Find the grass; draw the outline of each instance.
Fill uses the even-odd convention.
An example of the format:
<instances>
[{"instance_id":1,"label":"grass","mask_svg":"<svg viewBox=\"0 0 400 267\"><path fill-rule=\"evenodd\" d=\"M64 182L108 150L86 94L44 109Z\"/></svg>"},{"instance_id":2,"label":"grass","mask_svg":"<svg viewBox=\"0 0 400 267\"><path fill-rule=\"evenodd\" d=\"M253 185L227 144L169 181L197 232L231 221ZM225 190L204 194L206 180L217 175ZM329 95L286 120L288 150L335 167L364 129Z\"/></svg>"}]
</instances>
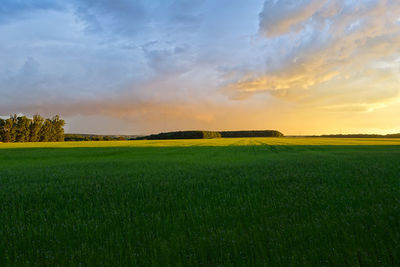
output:
<instances>
[{"instance_id":1,"label":"grass","mask_svg":"<svg viewBox=\"0 0 400 267\"><path fill-rule=\"evenodd\" d=\"M239 139L62 143L0 144L0 266L66 266L93 265L117 266L121 265L144 266L375 266L400 266L400 140L387 139L253 138Z\"/></svg>"},{"instance_id":2,"label":"grass","mask_svg":"<svg viewBox=\"0 0 400 267\"><path fill-rule=\"evenodd\" d=\"M382 145L400 145L400 138L311 138L286 137L282 138L227 138L205 139L192 139L170 140L144 140L122 141L112 141L66 142L54 142L44 143L40 142L34 143L0 143L0 149L11 148L66 148L89 147L165 147L170 147L215 146L246 146L269 145L273 146L278 145L293 146L291 145L333 146L346 146L350 145L354 146L367 145L373 145L377 146Z\"/></svg>"}]
</instances>

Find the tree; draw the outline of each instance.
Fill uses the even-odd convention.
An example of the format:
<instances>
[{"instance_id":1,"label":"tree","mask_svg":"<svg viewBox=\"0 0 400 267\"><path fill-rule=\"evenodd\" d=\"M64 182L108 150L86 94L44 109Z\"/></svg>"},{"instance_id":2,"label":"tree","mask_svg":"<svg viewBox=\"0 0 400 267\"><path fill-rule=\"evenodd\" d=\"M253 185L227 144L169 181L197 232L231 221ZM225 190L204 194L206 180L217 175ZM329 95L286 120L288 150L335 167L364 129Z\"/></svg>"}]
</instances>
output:
<instances>
[{"instance_id":1,"label":"tree","mask_svg":"<svg viewBox=\"0 0 400 267\"><path fill-rule=\"evenodd\" d=\"M9 116L11 117L7 119L2 123L4 124L2 128L3 135L2 140L3 138L3 142L15 142L16 138L16 128L17 116L15 115L13 116Z\"/></svg>"},{"instance_id":2,"label":"tree","mask_svg":"<svg viewBox=\"0 0 400 267\"><path fill-rule=\"evenodd\" d=\"M16 130L16 142L27 142L29 141L30 133L30 129L31 119L30 119L25 116L20 116L22 117L17 117Z\"/></svg>"},{"instance_id":3,"label":"tree","mask_svg":"<svg viewBox=\"0 0 400 267\"><path fill-rule=\"evenodd\" d=\"M44 118L37 114L35 116L34 114L32 121L30 125L30 142L36 142L40 141L40 134L41 128L43 124L44 120Z\"/></svg>"},{"instance_id":4,"label":"tree","mask_svg":"<svg viewBox=\"0 0 400 267\"><path fill-rule=\"evenodd\" d=\"M52 122L50 119L46 119L44 122L44 123L41 128L39 135L39 141L42 142L50 142L52 138Z\"/></svg>"},{"instance_id":5,"label":"tree","mask_svg":"<svg viewBox=\"0 0 400 267\"><path fill-rule=\"evenodd\" d=\"M5 120L1 118L0 119L0 142L4 142L4 132Z\"/></svg>"},{"instance_id":6,"label":"tree","mask_svg":"<svg viewBox=\"0 0 400 267\"><path fill-rule=\"evenodd\" d=\"M60 119L59 115L57 115L53 117L51 121L52 123L51 141L64 141L64 131L65 121L61 119Z\"/></svg>"},{"instance_id":7,"label":"tree","mask_svg":"<svg viewBox=\"0 0 400 267\"><path fill-rule=\"evenodd\" d=\"M33 119L23 116L12 115L6 120L0 118L0 142L41 142L60 141L64 141L64 129L65 121L61 119L59 115L54 116L52 119L45 119L39 115L34 115Z\"/></svg>"}]
</instances>

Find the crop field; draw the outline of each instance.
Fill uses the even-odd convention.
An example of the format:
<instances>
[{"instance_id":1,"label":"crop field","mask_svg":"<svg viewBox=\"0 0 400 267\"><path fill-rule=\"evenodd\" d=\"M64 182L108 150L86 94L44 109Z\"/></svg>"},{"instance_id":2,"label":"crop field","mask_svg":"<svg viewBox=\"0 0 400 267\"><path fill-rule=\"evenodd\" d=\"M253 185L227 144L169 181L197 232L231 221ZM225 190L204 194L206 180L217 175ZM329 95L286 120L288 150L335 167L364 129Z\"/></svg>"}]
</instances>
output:
<instances>
[{"instance_id":1,"label":"crop field","mask_svg":"<svg viewBox=\"0 0 400 267\"><path fill-rule=\"evenodd\" d=\"M400 266L400 139L271 138L238 138L234 139L85 142L0 144L0 266L249 266Z\"/></svg>"}]
</instances>

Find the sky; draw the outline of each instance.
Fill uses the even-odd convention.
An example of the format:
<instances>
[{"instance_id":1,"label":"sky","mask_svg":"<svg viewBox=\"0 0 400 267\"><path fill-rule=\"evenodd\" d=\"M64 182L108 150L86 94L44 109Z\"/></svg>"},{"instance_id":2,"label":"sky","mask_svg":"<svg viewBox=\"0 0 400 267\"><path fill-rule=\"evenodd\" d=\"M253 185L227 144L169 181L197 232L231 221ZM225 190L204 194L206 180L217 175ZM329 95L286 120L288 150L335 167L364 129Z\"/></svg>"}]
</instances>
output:
<instances>
[{"instance_id":1,"label":"sky","mask_svg":"<svg viewBox=\"0 0 400 267\"><path fill-rule=\"evenodd\" d=\"M59 114L67 121L66 133L143 134L180 130L236 130L275 129L289 135L355 133L400 133L400 1L393 0L137 0L1 0L0 9L0 117L15 113L30 116L38 113L47 117Z\"/></svg>"}]
</instances>

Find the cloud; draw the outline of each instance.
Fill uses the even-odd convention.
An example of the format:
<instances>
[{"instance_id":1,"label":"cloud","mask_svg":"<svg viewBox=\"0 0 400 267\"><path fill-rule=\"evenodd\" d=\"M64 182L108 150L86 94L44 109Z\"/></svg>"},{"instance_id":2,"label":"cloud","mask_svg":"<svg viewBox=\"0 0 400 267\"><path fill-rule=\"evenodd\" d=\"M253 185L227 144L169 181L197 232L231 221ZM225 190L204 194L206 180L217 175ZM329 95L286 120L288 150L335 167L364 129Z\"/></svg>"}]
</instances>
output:
<instances>
[{"instance_id":1,"label":"cloud","mask_svg":"<svg viewBox=\"0 0 400 267\"><path fill-rule=\"evenodd\" d=\"M205 4L205 0L194 0L190 1L182 0L176 0L171 2L170 9L168 16L168 20L173 23L178 25L178 27L187 29L191 30L195 30L194 27L200 25L202 18L201 6Z\"/></svg>"},{"instance_id":2,"label":"cloud","mask_svg":"<svg viewBox=\"0 0 400 267\"><path fill-rule=\"evenodd\" d=\"M94 32L109 31L117 34L128 35L136 34L140 29L144 27L149 20L146 8L144 6L140 1L118 0L108 1L110 0L74 0L74 7L77 17L84 23L86 28L89 33Z\"/></svg>"},{"instance_id":3,"label":"cloud","mask_svg":"<svg viewBox=\"0 0 400 267\"><path fill-rule=\"evenodd\" d=\"M127 129L132 132L184 129L226 129L277 128L283 130L300 127L303 119L314 119L315 113L322 114L341 123L345 115L367 113L360 121L368 120L372 114L394 109L399 99L400 66L399 35L399 1L369 0L296 0L244 1L176 0L50 0L4 0L0 6L0 114L23 113L30 115L38 112L48 116L59 113L68 119L81 117L76 132L86 125L85 118L99 117L97 131L118 120L107 132L112 132L125 121L134 127ZM312 126L314 131L327 120L320 117ZM231 98L248 100L235 101Z\"/></svg>"},{"instance_id":4,"label":"cloud","mask_svg":"<svg viewBox=\"0 0 400 267\"><path fill-rule=\"evenodd\" d=\"M87 33L102 33L107 35L111 34L116 36L113 38L119 38L123 37L132 39L140 33L140 38L142 39L154 37L155 33L167 36L181 32L188 34L192 31L196 31L202 20L201 6L206 2L202 0L187 1L183 0L169 0L143 1L137 0L133 1L129 0L72 0L72 5L76 15L86 28Z\"/></svg>"},{"instance_id":5,"label":"cloud","mask_svg":"<svg viewBox=\"0 0 400 267\"><path fill-rule=\"evenodd\" d=\"M341 0L335 1L307 0L296 1L286 0L277 1L265 1L263 10L260 14L260 33L269 42L275 44L276 54L269 57L281 57L280 64L269 67L265 73L261 75L252 73L245 70L227 85L224 91L237 98L245 98L250 95L260 92L269 92L274 96L297 102L309 101L314 93L324 88L325 94L333 96L343 88L348 89L347 94L352 100L357 105L359 97L357 93L361 87L378 100L382 90L373 85L379 82L380 86L387 86L393 89L392 98L396 98L400 89L398 85L398 68L380 70L373 65L377 62L394 62L400 57L400 49L395 44L400 42L400 27L397 21L400 16L400 2L384 0L352 1ZM282 52L282 43L285 48Z\"/></svg>"},{"instance_id":6,"label":"cloud","mask_svg":"<svg viewBox=\"0 0 400 267\"><path fill-rule=\"evenodd\" d=\"M190 66L193 66L193 57L191 54L187 45L177 46L166 43L156 41L145 43L142 48L146 61L149 67L159 75L178 75L186 72L190 70Z\"/></svg>"},{"instance_id":7,"label":"cloud","mask_svg":"<svg viewBox=\"0 0 400 267\"><path fill-rule=\"evenodd\" d=\"M328 0L285 0L281 1L267 0L264 4L263 10L260 14L260 33L268 37L273 37L282 35L292 31L300 32L307 22L325 6ZM328 2L334 2L333 0Z\"/></svg>"},{"instance_id":8,"label":"cloud","mask_svg":"<svg viewBox=\"0 0 400 267\"><path fill-rule=\"evenodd\" d=\"M30 16L32 12L39 10L59 10L64 9L65 5L62 1L42 0L26 0L22 1L8 0L2 0L0 7L0 23L6 23L11 21L25 18Z\"/></svg>"},{"instance_id":9,"label":"cloud","mask_svg":"<svg viewBox=\"0 0 400 267\"><path fill-rule=\"evenodd\" d=\"M146 31L151 32L158 28L160 30L175 31L185 29L195 30L194 26L199 24L201 20L201 15L200 8L204 4L205 0L197 0L188 2L183 0L157 0L152 2L137 0L69 0L26 0L22 1L8 0L3 0L0 6L0 23L6 23L31 17L41 11L52 10L68 12L72 11L85 28L87 33L102 33L106 35L113 34L117 36L132 37L140 32L143 35Z\"/></svg>"}]
</instances>

